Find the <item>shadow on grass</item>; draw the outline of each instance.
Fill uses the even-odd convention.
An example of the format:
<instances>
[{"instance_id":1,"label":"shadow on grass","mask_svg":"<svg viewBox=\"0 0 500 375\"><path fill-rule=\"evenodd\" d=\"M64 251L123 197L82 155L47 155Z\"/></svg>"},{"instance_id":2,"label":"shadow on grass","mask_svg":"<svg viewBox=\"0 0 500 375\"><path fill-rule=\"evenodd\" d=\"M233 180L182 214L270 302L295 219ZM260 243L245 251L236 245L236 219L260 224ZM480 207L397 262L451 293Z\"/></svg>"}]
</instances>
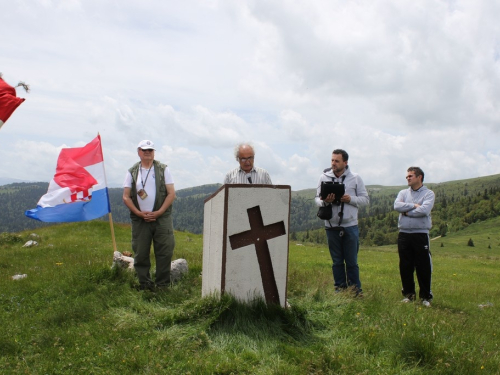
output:
<instances>
[{"instance_id":1,"label":"shadow on grass","mask_svg":"<svg viewBox=\"0 0 500 375\"><path fill-rule=\"evenodd\" d=\"M285 309L278 305L271 304L267 304L261 299L256 299L248 303L242 303L230 296L225 295L220 299L217 314L213 314L213 318L209 328L210 334L216 334L224 332L232 333L239 332L249 337L258 338L266 337L270 339L279 340L307 341L312 341L311 329L311 325L307 318L307 311L297 307L293 307Z\"/></svg>"}]
</instances>

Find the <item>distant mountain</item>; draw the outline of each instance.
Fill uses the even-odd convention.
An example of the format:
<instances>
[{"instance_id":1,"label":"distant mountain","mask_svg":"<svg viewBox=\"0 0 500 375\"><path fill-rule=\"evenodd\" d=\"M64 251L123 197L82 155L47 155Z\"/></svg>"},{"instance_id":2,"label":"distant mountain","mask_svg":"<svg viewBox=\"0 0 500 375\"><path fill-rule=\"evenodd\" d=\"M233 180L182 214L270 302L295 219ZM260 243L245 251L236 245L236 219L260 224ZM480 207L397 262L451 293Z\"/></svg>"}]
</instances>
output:
<instances>
[{"instance_id":1,"label":"distant mountain","mask_svg":"<svg viewBox=\"0 0 500 375\"><path fill-rule=\"evenodd\" d=\"M223 185L216 183L218 184L210 184L194 187L182 189L176 191L176 197L179 198L191 197L202 196L208 196L212 194L222 186Z\"/></svg>"},{"instance_id":2,"label":"distant mountain","mask_svg":"<svg viewBox=\"0 0 500 375\"><path fill-rule=\"evenodd\" d=\"M34 182L33 181L23 180L12 178L0 177L0 186L1 186L14 183L30 182Z\"/></svg>"},{"instance_id":3,"label":"distant mountain","mask_svg":"<svg viewBox=\"0 0 500 375\"><path fill-rule=\"evenodd\" d=\"M36 182L32 183L16 183L0 186L0 232L16 232L24 230L33 229L54 224L49 224L27 218L24 214L25 211L36 207L40 197L46 193L48 188L48 183L44 182ZM203 210L204 200L218 189L222 185L218 184L210 184L176 191L177 198L174 204L174 226L177 230L186 231L198 234L202 233L203 225ZM129 209L123 204L122 198L123 188L109 188L110 204L114 222L119 223L130 223ZM107 215L103 219L107 220Z\"/></svg>"},{"instance_id":4,"label":"distant mountain","mask_svg":"<svg viewBox=\"0 0 500 375\"><path fill-rule=\"evenodd\" d=\"M437 184L430 183L425 184L436 193L436 201L432 213L433 227L431 233L433 237L462 230L472 223L500 216L500 174L478 178L446 182ZM394 243L397 236L397 227L398 215L393 209L394 201L399 190L406 186L386 186L374 185L367 187L370 198L370 205L359 210L359 224L360 236L364 244L380 245ZM48 183L36 182L38 183L16 183L0 186L0 232L15 232L34 229L43 226L50 225L24 217L24 210L35 208L39 198L47 192ZM199 234L203 232L204 200L220 188L221 184L209 184L176 191L177 198L174 203L173 219L175 230ZM308 232L323 227L323 222L316 217L317 208L314 202L315 188L292 192L290 223L290 232L293 236L295 232ZM113 219L117 223L130 223L129 211L122 201L123 188L110 188L109 193ZM321 241L320 236L315 233L317 241ZM108 220L106 215L102 220Z\"/></svg>"}]
</instances>

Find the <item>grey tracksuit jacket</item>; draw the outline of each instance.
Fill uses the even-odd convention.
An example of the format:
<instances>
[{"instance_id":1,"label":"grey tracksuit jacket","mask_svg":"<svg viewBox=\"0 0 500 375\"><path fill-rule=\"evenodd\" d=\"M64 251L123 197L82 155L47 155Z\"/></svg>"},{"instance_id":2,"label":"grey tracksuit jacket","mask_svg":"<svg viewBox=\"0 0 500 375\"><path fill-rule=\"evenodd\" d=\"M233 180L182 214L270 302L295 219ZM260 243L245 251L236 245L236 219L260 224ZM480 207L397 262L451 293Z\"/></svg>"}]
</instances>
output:
<instances>
[{"instance_id":1,"label":"grey tracksuit jacket","mask_svg":"<svg viewBox=\"0 0 500 375\"><path fill-rule=\"evenodd\" d=\"M349 168L344 171L343 175L337 178L331 169L331 168L325 170L323 174L319 178L315 202L318 207L323 206L324 204L320 197L321 187L321 181L332 181L332 177L334 182L342 182L342 176L346 175L344 180L345 188L345 194L350 195L352 201L344 204L343 218L341 226L344 227L354 226L358 224L358 207L364 206L369 204L369 197L365 186L361 178L358 174L351 172ZM338 226L339 218L338 214L341 208L341 205L332 204L333 216L330 221L325 220L325 227Z\"/></svg>"},{"instance_id":2,"label":"grey tracksuit jacket","mask_svg":"<svg viewBox=\"0 0 500 375\"><path fill-rule=\"evenodd\" d=\"M400 213L398 224L399 231L405 233L428 233L432 226L431 213L435 199L435 193L424 185L415 191L410 188L412 187L400 191L394 203L394 209ZM415 204L419 204L419 207L415 208Z\"/></svg>"}]
</instances>

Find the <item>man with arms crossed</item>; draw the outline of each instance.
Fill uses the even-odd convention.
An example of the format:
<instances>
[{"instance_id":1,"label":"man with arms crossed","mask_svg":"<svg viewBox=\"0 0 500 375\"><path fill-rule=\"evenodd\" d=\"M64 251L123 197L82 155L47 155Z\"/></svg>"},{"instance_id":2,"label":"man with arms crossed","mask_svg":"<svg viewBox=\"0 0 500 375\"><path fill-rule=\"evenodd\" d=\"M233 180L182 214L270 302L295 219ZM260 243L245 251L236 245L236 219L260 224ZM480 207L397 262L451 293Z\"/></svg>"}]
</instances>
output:
<instances>
[{"instance_id":1,"label":"man with arms crossed","mask_svg":"<svg viewBox=\"0 0 500 375\"><path fill-rule=\"evenodd\" d=\"M400 213L398 225L399 230L398 245L400 275L402 283L403 302L414 301L416 296L414 277L415 270L419 286L419 296L424 306L430 307L433 296L431 289L432 261L429 240L429 231L432 227L431 214L435 199L435 193L423 185L424 173L420 167L409 167L406 178L409 187L399 192L394 204L394 209Z\"/></svg>"},{"instance_id":2,"label":"man with arms crossed","mask_svg":"<svg viewBox=\"0 0 500 375\"><path fill-rule=\"evenodd\" d=\"M240 166L227 173L225 177L224 184L272 184L270 177L267 171L261 168L254 167L254 162L255 152L253 146L248 143L240 143L235 148L234 154L237 161L239 162Z\"/></svg>"},{"instance_id":3,"label":"man with arms crossed","mask_svg":"<svg viewBox=\"0 0 500 375\"><path fill-rule=\"evenodd\" d=\"M315 201L318 206L326 206L331 204L333 215L332 220L325 220L325 227L330 254L333 262L332 268L335 290L340 291L352 288L356 296L362 292L357 257L359 249L358 208L369 204L368 193L362 180L358 174L351 172L348 166L348 155L346 151L337 149L332 152L331 163L331 168L326 169L320 177ZM321 185L322 181L331 181L345 184L345 194L337 200L333 193L328 195L325 200L321 200Z\"/></svg>"},{"instance_id":4,"label":"man with arms crossed","mask_svg":"<svg viewBox=\"0 0 500 375\"><path fill-rule=\"evenodd\" d=\"M139 143L137 150L140 160L128 170L124 183L123 201L129 209L132 223L132 248L134 252L134 267L138 276L141 289L155 290L155 285L150 275L150 254L151 244L153 241L156 263L156 276L155 280L157 288L164 288L170 284L170 269L175 243L172 218L172 204L176 196L174 186L174 182L167 166L154 159L154 143L148 140L144 140Z\"/></svg>"}]
</instances>

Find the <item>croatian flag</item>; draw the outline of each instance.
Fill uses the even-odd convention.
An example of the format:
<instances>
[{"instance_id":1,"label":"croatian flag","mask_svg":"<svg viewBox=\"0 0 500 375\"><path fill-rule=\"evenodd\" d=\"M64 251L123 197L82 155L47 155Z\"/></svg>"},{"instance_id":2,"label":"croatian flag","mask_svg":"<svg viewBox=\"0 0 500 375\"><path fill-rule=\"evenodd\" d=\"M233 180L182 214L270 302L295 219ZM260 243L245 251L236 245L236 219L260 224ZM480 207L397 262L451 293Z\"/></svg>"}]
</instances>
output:
<instances>
[{"instance_id":1,"label":"croatian flag","mask_svg":"<svg viewBox=\"0 0 500 375\"><path fill-rule=\"evenodd\" d=\"M98 218L110 212L110 206L105 174L100 135L83 147L77 148L65 148L61 150L57 163L55 176L49 185L48 192L38 201L37 208L24 212L27 217L45 222L69 222L86 221Z\"/></svg>"},{"instance_id":2,"label":"croatian flag","mask_svg":"<svg viewBox=\"0 0 500 375\"><path fill-rule=\"evenodd\" d=\"M17 108L25 99L17 97L15 88L9 85L2 79L0 74L0 129L6 121Z\"/></svg>"}]
</instances>

